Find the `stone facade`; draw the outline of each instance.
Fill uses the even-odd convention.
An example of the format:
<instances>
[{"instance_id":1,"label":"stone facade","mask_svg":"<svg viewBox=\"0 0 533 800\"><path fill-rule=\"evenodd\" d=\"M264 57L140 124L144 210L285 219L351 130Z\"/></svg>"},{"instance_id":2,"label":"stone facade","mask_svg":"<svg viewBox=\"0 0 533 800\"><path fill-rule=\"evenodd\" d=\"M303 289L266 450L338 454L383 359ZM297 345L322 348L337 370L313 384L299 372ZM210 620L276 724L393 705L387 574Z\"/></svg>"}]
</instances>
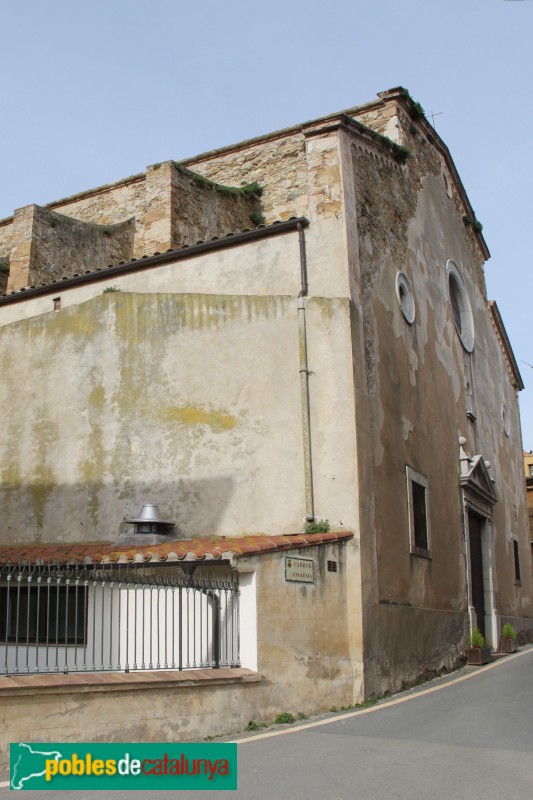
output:
<instances>
[{"instance_id":1,"label":"stone facade","mask_svg":"<svg viewBox=\"0 0 533 800\"><path fill-rule=\"evenodd\" d=\"M529 528L532 553L532 559L533 557L533 452L524 452L524 463L526 478L527 504L528 508Z\"/></svg>"},{"instance_id":2,"label":"stone facade","mask_svg":"<svg viewBox=\"0 0 533 800\"><path fill-rule=\"evenodd\" d=\"M0 256L10 260L10 285L25 290L0 298L0 349L4 421L0 435L4 536L9 542L114 540L124 519L149 499L177 521L181 536L293 532L309 517L328 518L333 527L354 531L338 588L347 612L338 643L350 663L352 701L413 682L422 674L451 668L461 660L471 627L480 625L493 649L498 647L500 623L508 618L528 637L533 629L533 589L517 395L522 382L496 306L487 301L483 270L489 252L448 150L403 89L382 93L376 102L186 161L152 166L144 174L46 207L24 209L0 226ZM301 669L314 645L306 638L299 655L275 642L284 616L272 591L257 597L264 633L260 669L276 664L298 679L300 697L306 693ZM308 676L333 680L326 658L307 664ZM112 246L125 264L102 270ZM46 244L34 234L29 219L48 226ZM69 267L57 254L69 241ZM32 289L32 274L52 282ZM521 563L521 581L515 580L515 548ZM61 283L49 263L64 265ZM93 250L92 272L82 273ZM297 617L305 620L304 596Z\"/></svg>"},{"instance_id":3,"label":"stone facade","mask_svg":"<svg viewBox=\"0 0 533 800\"><path fill-rule=\"evenodd\" d=\"M97 225L80 221L34 205L15 211L9 262L10 266L10 276L7 286L7 291L15 291L31 286L58 280L65 274L81 273L88 269L103 268L131 257L133 252L134 219L110 226Z\"/></svg>"},{"instance_id":4,"label":"stone facade","mask_svg":"<svg viewBox=\"0 0 533 800\"><path fill-rule=\"evenodd\" d=\"M11 292L81 273L89 269L103 268L147 253L162 252L201 240L209 239L254 226L259 214L258 191L253 187L227 187L211 182L173 162L149 166L144 176L134 178L41 208L35 205L16 210L13 217L0 223L0 263L10 267L6 291Z\"/></svg>"}]
</instances>

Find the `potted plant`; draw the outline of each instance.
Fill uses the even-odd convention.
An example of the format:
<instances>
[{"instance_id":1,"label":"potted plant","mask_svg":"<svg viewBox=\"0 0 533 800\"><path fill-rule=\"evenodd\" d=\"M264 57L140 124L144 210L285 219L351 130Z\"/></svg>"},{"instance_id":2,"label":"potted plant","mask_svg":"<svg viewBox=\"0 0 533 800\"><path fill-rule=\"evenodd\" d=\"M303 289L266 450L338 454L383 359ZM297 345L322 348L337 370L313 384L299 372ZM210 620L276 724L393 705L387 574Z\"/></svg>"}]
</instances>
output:
<instances>
[{"instance_id":1,"label":"potted plant","mask_svg":"<svg viewBox=\"0 0 533 800\"><path fill-rule=\"evenodd\" d=\"M491 662L491 648L484 645L486 644L483 636L477 627L475 627L472 632L470 640L470 648L467 649L467 664L479 666Z\"/></svg>"},{"instance_id":2,"label":"potted plant","mask_svg":"<svg viewBox=\"0 0 533 800\"><path fill-rule=\"evenodd\" d=\"M511 653L516 652L518 648L516 631L510 623L505 623L502 629L501 636L501 652L506 653Z\"/></svg>"}]
</instances>

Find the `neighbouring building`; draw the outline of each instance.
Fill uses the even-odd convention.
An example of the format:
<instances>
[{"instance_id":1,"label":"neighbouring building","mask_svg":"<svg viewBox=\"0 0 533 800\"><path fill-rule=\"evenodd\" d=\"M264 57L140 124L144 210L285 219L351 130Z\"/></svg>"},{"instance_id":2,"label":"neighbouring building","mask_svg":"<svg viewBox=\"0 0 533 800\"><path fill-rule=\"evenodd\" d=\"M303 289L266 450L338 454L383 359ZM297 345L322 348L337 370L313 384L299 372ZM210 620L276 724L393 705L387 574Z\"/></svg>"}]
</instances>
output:
<instances>
[{"instance_id":1,"label":"neighbouring building","mask_svg":"<svg viewBox=\"0 0 533 800\"><path fill-rule=\"evenodd\" d=\"M0 299L3 422L0 431L1 584L0 588L4 701L18 710L20 739L38 691L47 737L76 737L81 724L92 738L194 738L234 730L284 711L309 713L391 690L459 663L474 625L497 650L502 623L511 621L524 641L533 635L533 582L517 393L524 387L496 303L487 299L483 268L490 252L446 146L404 89L382 92L374 102L176 163L155 164L136 176L43 206L27 206L0 223L0 264L7 291ZM150 530L127 534L147 502L159 506ZM318 533L301 534L305 521L316 521Z\"/></svg>"},{"instance_id":2,"label":"neighbouring building","mask_svg":"<svg viewBox=\"0 0 533 800\"><path fill-rule=\"evenodd\" d=\"M533 451L524 451L523 455L524 459L524 463L525 473L526 478L533 478Z\"/></svg>"},{"instance_id":3,"label":"neighbouring building","mask_svg":"<svg viewBox=\"0 0 533 800\"><path fill-rule=\"evenodd\" d=\"M529 523L529 529L532 553L532 561L533 559L533 451L528 452L524 451L524 462L526 481L527 502Z\"/></svg>"}]
</instances>

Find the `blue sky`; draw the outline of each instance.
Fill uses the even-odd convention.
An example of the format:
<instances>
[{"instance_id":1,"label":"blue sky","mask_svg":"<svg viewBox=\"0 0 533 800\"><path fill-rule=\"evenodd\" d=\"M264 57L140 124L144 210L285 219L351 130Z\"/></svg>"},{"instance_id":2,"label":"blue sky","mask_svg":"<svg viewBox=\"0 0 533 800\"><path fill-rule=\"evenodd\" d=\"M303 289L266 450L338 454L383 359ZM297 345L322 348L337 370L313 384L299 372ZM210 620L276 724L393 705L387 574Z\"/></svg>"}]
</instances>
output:
<instances>
[{"instance_id":1,"label":"blue sky","mask_svg":"<svg viewBox=\"0 0 533 800\"><path fill-rule=\"evenodd\" d=\"M188 0L94 0L83 4L63 0L3 2L0 57L3 103L0 133L0 219L31 202L40 204L144 170L147 165L168 159L179 159L371 100L381 90L403 84L435 119L436 128L449 147L485 235L492 257L486 266L488 295L498 303L527 388L520 396L524 447L533 450L533 367L533 349L532 328L533 274L528 232L532 227L533 133L533 3L529 0L306 0L270 0L264 4L240 0Z\"/></svg>"}]
</instances>

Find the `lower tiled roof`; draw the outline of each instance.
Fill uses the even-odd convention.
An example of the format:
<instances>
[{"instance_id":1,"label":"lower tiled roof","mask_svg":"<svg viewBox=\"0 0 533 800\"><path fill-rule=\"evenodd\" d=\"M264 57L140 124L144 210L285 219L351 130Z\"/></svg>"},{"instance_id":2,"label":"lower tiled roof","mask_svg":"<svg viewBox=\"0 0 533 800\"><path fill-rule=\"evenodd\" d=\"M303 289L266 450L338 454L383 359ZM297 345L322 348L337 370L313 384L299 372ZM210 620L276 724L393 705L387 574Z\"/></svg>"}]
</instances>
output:
<instances>
[{"instance_id":1,"label":"lower tiled roof","mask_svg":"<svg viewBox=\"0 0 533 800\"><path fill-rule=\"evenodd\" d=\"M312 546L350 539L354 535L349 531L333 531L319 534L252 535L237 537L212 537L175 541L167 543L143 546L123 545L104 543L76 543L64 544L50 543L4 546L0 545L0 564L13 563L82 563L93 564L116 563L160 563L164 562L226 560L232 558Z\"/></svg>"}]
</instances>

